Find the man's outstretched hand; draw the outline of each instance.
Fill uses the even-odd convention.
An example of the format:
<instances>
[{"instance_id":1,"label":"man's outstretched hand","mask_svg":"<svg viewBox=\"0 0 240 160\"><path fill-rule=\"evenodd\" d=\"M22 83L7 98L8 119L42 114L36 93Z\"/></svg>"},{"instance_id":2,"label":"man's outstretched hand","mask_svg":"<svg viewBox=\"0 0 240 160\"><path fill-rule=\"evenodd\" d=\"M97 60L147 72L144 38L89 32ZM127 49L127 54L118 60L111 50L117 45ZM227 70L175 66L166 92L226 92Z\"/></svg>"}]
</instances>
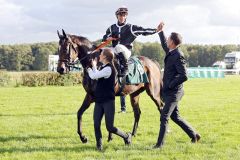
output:
<instances>
[{"instance_id":1,"label":"man's outstretched hand","mask_svg":"<svg viewBox=\"0 0 240 160\"><path fill-rule=\"evenodd\" d=\"M160 22L160 23L157 28L157 32L159 32L163 31L163 28L165 24L163 23L165 22Z\"/></svg>"}]
</instances>

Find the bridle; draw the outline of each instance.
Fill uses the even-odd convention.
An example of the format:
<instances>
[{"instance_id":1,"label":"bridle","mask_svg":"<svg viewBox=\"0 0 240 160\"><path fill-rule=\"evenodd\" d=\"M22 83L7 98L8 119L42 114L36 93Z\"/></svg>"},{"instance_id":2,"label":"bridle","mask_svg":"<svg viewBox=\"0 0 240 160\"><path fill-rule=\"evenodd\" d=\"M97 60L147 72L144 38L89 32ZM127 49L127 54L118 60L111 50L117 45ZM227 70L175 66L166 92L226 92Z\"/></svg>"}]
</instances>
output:
<instances>
[{"instance_id":1,"label":"bridle","mask_svg":"<svg viewBox=\"0 0 240 160\"><path fill-rule=\"evenodd\" d=\"M116 40L118 40L118 38L110 38L107 40L103 42L99 45L92 51L91 51L83 57L79 59L78 57L72 62L68 61L70 60L71 50L72 48L75 52L75 53L79 54L77 49L71 39L69 40L70 37L68 37L69 43L68 47L66 48L68 48L66 52L68 56L67 58L63 59L59 59L59 62L61 62L65 63L66 67L68 67L70 72L70 68L80 69L80 67L75 67L74 65L78 63L78 62L83 63L81 62L92 54L98 51L102 48L108 45L111 41Z\"/></svg>"},{"instance_id":2,"label":"bridle","mask_svg":"<svg viewBox=\"0 0 240 160\"><path fill-rule=\"evenodd\" d=\"M77 65L78 61L82 62L81 61L83 58L85 59L86 58L85 56L79 60L79 59L78 60L78 56L73 62L70 62L71 49L73 49L75 52L76 53L78 54L77 48L75 46L71 40L70 39L69 44L67 48L65 53L67 53L67 58L57 60L60 62L63 62L66 66L67 68L68 66L70 72L70 68L77 69L81 69L80 67L76 67L75 65L76 63ZM58 52L60 52L60 50L58 47Z\"/></svg>"}]
</instances>

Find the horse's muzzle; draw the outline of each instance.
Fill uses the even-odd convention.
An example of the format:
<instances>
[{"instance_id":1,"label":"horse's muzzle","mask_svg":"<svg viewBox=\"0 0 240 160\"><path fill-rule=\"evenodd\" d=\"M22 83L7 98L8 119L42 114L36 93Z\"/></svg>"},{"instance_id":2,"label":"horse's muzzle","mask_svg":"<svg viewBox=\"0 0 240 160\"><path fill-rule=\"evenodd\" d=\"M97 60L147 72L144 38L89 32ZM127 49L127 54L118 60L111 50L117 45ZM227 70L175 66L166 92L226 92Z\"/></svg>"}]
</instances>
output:
<instances>
[{"instance_id":1,"label":"horse's muzzle","mask_svg":"<svg viewBox=\"0 0 240 160\"><path fill-rule=\"evenodd\" d=\"M57 72L60 74L64 74L64 68L60 67L62 68L57 68Z\"/></svg>"}]
</instances>

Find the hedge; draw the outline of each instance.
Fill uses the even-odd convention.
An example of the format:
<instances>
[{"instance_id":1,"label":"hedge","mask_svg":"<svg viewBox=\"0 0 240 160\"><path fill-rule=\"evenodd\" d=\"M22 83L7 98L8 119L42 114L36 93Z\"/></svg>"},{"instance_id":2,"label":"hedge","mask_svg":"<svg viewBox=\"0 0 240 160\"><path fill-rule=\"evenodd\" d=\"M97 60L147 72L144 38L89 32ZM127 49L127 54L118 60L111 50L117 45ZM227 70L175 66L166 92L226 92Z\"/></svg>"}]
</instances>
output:
<instances>
[{"instance_id":1,"label":"hedge","mask_svg":"<svg viewBox=\"0 0 240 160\"><path fill-rule=\"evenodd\" d=\"M7 86L10 82L10 77L7 73L6 71L0 71L0 86Z\"/></svg>"},{"instance_id":2,"label":"hedge","mask_svg":"<svg viewBox=\"0 0 240 160\"><path fill-rule=\"evenodd\" d=\"M82 76L79 72L62 75L53 72L49 72L43 73L45 72L42 72L38 73L26 73L22 74L22 85L25 86L33 87L36 86L45 86L50 85L65 86L76 85L81 84L82 80Z\"/></svg>"}]
</instances>

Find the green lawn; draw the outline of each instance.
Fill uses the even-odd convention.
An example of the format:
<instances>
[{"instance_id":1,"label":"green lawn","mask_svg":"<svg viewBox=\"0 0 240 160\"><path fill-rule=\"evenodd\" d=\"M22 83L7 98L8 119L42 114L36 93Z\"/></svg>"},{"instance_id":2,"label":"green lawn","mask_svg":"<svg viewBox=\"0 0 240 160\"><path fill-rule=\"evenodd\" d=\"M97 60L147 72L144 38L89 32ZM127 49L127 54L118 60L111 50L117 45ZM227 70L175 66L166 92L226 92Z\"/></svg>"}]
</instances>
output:
<instances>
[{"instance_id":1,"label":"green lawn","mask_svg":"<svg viewBox=\"0 0 240 160\"><path fill-rule=\"evenodd\" d=\"M85 93L81 86L69 87L44 87L32 88L24 87L14 88L12 87L0 88L0 159L19 159L23 160L34 159L79 159L83 160L102 159L162 159L175 159L190 160L203 159L209 160L216 159L240 159L240 76L230 76L223 79L192 79L185 83L185 95L180 104L180 109L181 115L197 129L202 136L200 143L191 145L190 140L184 132L170 120L170 127L171 131L167 134L165 147L161 150L155 150L151 148L156 142L159 130L160 117L157 109L146 93L141 95L140 102L142 113L137 136L133 138L133 144L130 146L125 146L123 140L115 136L113 142L107 143L107 134L104 121L103 120L102 128L104 139L104 152L99 152L95 150L95 141L93 125L93 105L86 111L83 117L83 129L84 133L89 139L88 144L82 144L79 139L76 131L77 121L77 111L83 100ZM128 112L124 114L117 113L120 109L119 97L116 100L116 108L115 125L125 131L131 131L133 122L133 114L128 97L127 101L127 108Z\"/></svg>"}]
</instances>

